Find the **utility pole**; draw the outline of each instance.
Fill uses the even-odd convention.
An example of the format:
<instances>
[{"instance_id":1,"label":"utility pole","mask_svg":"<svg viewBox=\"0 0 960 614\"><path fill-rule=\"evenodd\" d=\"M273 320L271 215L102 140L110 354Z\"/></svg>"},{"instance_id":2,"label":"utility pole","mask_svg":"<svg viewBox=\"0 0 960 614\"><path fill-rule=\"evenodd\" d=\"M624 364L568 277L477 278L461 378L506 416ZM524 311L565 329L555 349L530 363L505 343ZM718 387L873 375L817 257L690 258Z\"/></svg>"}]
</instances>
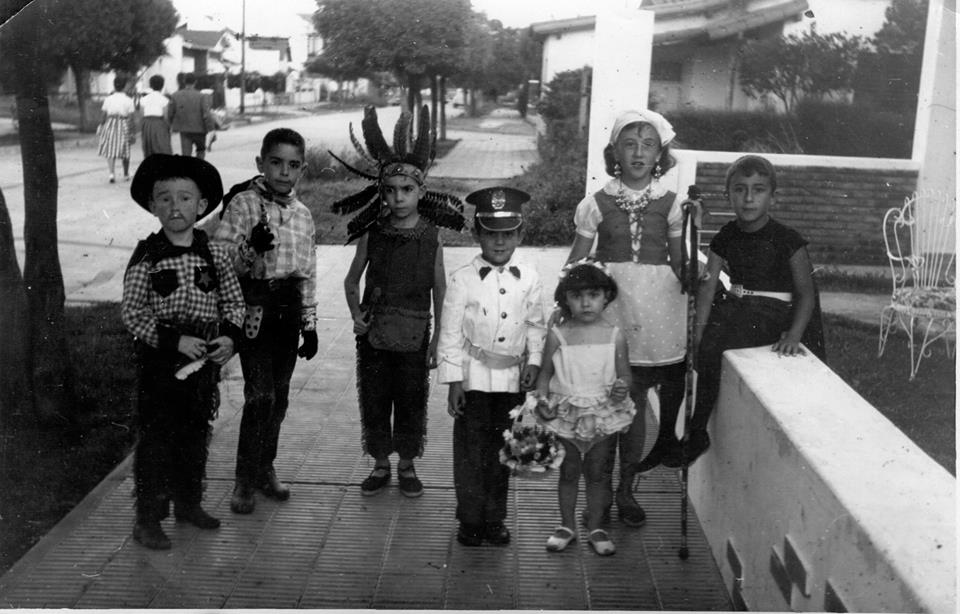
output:
<instances>
[{"instance_id":1,"label":"utility pole","mask_svg":"<svg viewBox=\"0 0 960 614\"><path fill-rule=\"evenodd\" d=\"M240 103L239 112L242 116L245 111L244 99L245 95L245 49L246 45L245 34L245 10L246 0L243 0L242 5L241 41L241 60L240 83Z\"/></svg>"}]
</instances>

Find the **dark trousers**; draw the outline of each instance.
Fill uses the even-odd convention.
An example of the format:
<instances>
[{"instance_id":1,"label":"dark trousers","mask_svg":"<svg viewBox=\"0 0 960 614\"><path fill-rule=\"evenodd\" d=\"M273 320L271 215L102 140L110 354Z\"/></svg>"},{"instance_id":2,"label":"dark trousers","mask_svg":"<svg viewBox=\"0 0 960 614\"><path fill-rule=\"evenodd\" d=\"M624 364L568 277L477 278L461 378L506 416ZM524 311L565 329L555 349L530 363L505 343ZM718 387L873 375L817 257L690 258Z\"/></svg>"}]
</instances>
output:
<instances>
[{"instance_id":1,"label":"dark trousers","mask_svg":"<svg viewBox=\"0 0 960 614\"><path fill-rule=\"evenodd\" d=\"M138 438L134 455L134 469L137 521L142 522L158 521L168 516L170 499L178 505L193 505L201 502L211 421L218 401L217 390L219 366L209 363L183 381L173 377L177 369L188 361L177 352L161 351L140 344L138 348L139 376L137 417L136 421Z\"/></svg>"},{"instance_id":2,"label":"dark trousers","mask_svg":"<svg viewBox=\"0 0 960 614\"><path fill-rule=\"evenodd\" d=\"M645 412L648 388L659 386L658 392L661 416L658 437L672 436L685 390L685 361L667 365L645 366L630 366L633 381L631 396L637 408L637 412L629 429L611 436L617 442L617 446L610 446L610 462L612 466L614 456L619 449L621 483L625 489L630 487L627 483L632 476L626 474L630 463L638 463L643 459L645 432Z\"/></svg>"},{"instance_id":3,"label":"dark trousers","mask_svg":"<svg viewBox=\"0 0 960 614\"><path fill-rule=\"evenodd\" d=\"M262 483L265 473L272 468L277 455L280 430L288 407L290 382L297 358L300 330L300 315L297 309L274 309L266 307L257 338L243 340L239 352L244 381L244 402L237 453L236 478L238 483L252 487Z\"/></svg>"},{"instance_id":4,"label":"dark trousers","mask_svg":"<svg viewBox=\"0 0 960 614\"><path fill-rule=\"evenodd\" d=\"M718 398L721 375L722 354L727 350L771 345L779 340L781 333L789 329L792 317L791 304L767 297L750 297L740 298L729 296L714 303L700 343L696 360L697 380L695 411L691 421L691 431L705 431L710 416Z\"/></svg>"},{"instance_id":5,"label":"dark trousers","mask_svg":"<svg viewBox=\"0 0 960 614\"><path fill-rule=\"evenodd\" d=\"M506 516L509 481L509 469L499 461L499 451L504 444L503 431L510 428L513 422L509 415L509 411L524 401L522 393L494 393L467 391L465 413L455 420L453 436L454 480L457 499L456 517L461 523L469 525L481 525L504 520Z\"/></svg>"},{"instance_id":6,"label":"dark trousers","mask_svg":"<svg viewBox=\"0 0 960 614\"><path fill-rule=\"evenodd\" d=\"M412 352L401 352L377 349L370 345L367 335L357 336L357 377L361 418L363 450L376 459L384 459L395 451L403 460L422 456L426 430L426 415L429 373L426 364L426 347Z\"/></svg>"}]
</instances>

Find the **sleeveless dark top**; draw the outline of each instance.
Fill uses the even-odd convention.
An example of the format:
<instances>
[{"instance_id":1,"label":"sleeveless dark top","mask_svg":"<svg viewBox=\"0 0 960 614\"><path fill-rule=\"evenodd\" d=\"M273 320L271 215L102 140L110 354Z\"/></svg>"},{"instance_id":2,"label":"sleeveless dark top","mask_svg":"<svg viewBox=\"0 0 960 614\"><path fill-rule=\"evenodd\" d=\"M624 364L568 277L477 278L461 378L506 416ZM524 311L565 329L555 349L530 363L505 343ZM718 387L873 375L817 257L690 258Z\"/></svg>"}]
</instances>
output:
<instances>
[{"instance_id":1,"label":"sleeveless dark top","mask_svg":"<svg viewBox=\"0 0 960 614\"><path fill-rule=\"evenodd\" d=\"M597 230L597 258L604 262L632 262L629 214L618 207L615 195L611 195L601 190L594 195L602 218ZM675 193L668 191L665 195L650 202L642 216L640 255L639 262L645 264L663 265L668 264L668 244L666 239L669 228L668 216L675 199Z\"/></svg>"},{"instance_id":2,"label":"sleeveless dark top","mask_svg":"<svg viewBox=\"0 0 960 614\"><path fill-rule=\"evenodd\" d=\"M398 308L401 312L405 310L430 313L431 305L431 291L434 285L434 269L436 254L439 244L439 233L437 227L421 218L416 226L410 229L397 229L385 223L375 224L368 233L366 278L363 302L372 306L375 312L381 307Z\"/></svg>"}]
</instances>

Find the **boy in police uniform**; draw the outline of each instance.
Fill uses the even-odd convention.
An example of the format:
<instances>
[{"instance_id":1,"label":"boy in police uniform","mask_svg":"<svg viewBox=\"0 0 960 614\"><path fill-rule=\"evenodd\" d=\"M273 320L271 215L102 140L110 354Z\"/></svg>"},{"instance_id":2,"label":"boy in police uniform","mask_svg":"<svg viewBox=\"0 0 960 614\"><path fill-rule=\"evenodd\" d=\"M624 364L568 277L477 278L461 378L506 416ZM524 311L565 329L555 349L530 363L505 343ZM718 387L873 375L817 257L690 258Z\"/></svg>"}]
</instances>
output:
<instances>
[{"instance_id":1,"label":"boy in police uniform","mask_svg":"<svg viewBox=\"0 0 960 614\"><path fill-rule=\"evenodd\" d=\"M530 198L525 192L507 187L494 187L473 192L466 197L467 202L476 206L473 232L482 252L470 262L452 273L443 304L438 352L438 375L440 383L449 383L448 412L454 419L454 479L457 498L458 541L465 546L478 546L485 542L502 546L510 542L510 532L504 524L509 483L509 469L499 462L498 453L503 444L502 433L513 424L508 412L523 402L523 392L534 387L539 370L546 333L542 300L542 283L535 269L516 258L514 253L521 239L523 219L521 205Z\"/></svg>"},{"instance_id":2,"label":"boy in police uniform","mask_svg":"<svg viewBox=\"0 0 960 614\"><path fill-rule=\"evenodd\" d=\"M168 549L172 545L159 523L169 515L169 502L173 499L175 518L203 529L216 529L221 522L200 508L210 426L219 402L218 383L220 366L231 357L240 338L245 309L242 291L225 248L209 242L204 231L193 228L196 222L217 206L223 193L220 175L212 165L198 158L153 153L144 160L135 173L130 190L134 201L159 219L162 229L138 243L125 272L121 313L124 324L135 337L138 368L137 442L133 460L137 511L133 539L151 549Z\"/></svg>"}]
</instances>

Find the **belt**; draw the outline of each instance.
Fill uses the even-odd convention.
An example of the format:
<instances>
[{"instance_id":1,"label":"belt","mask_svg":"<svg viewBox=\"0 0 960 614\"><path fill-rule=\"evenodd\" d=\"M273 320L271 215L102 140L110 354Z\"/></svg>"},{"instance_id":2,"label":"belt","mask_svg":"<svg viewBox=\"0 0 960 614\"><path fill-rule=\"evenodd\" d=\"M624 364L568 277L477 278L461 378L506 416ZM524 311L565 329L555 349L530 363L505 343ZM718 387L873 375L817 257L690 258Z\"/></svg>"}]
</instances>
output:
<instances>
[{"instance_id":1,"label":"belt","mask_svg":"<svg viewBox=\"0 0 960 614\"><path fill-rule=\"evenodd\" d=\"M792 302L792 294L788 292L779 292L759 291L746 289L740 284L731 284L730 289L730 293L738 297L743 297L754 296L770 298L786 302Z\"/></svg>"},{"instance_id":2,"label":"belt","mask_svg":"<svg viewBox=\"0 0 960 614\"><path fill-rule=\"evenodd\" d=\"M467 340L464 345L464 350L472 357L480 361L487 366L494 369L503 369L518 365L523 362L523 357L507 355L486 351Z\"/></svg>"}]
</instances>

